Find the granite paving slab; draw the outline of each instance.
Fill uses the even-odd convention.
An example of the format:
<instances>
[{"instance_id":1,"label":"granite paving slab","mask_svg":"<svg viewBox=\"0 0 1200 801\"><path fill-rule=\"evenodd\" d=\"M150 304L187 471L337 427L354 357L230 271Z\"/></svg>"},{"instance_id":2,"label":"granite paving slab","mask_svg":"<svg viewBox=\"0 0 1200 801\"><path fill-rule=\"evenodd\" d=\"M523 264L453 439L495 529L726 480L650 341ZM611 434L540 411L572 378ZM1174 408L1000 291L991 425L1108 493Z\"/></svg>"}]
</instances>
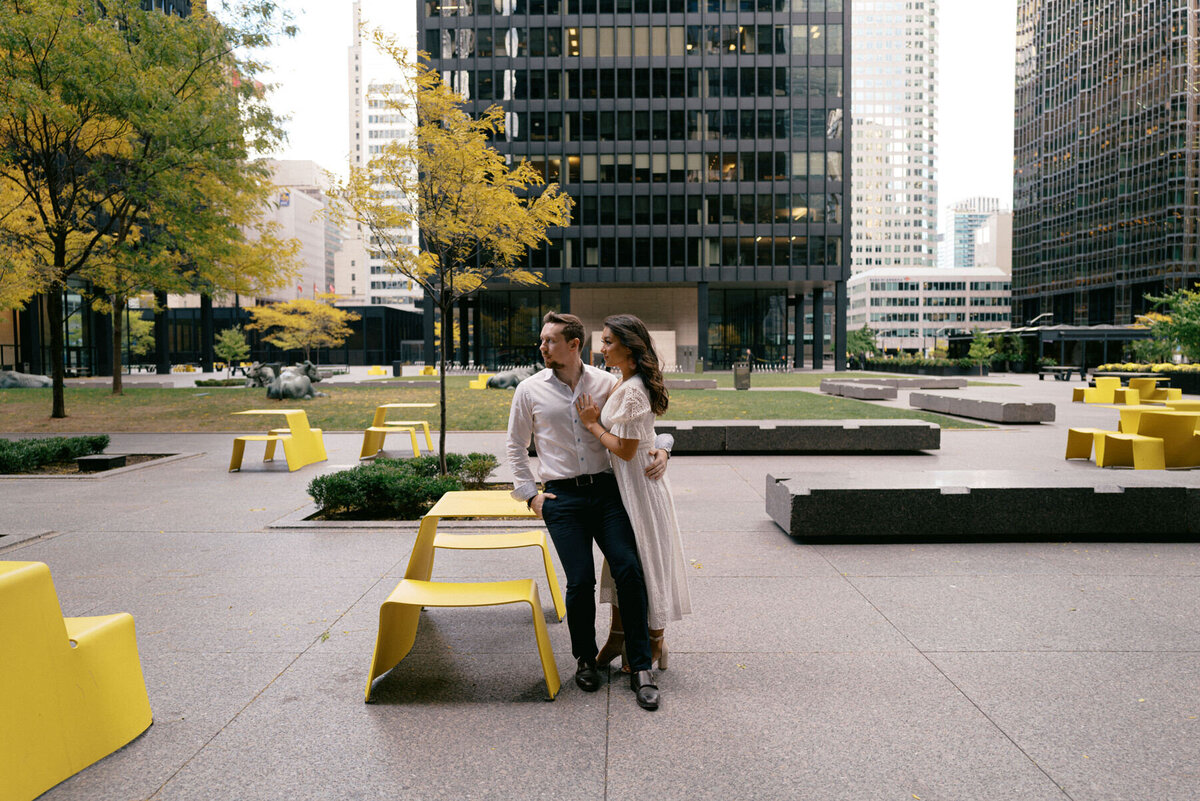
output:
<instances>
[{"instance_id":1,"label":"granite paving slab","mask_svg":"<svg viewBox=\"0 0 1200 801\"><path fill-rule=\"evenodd\" d=\"M858 801L894 801L898 799L969 799L973 801L1006 801L1013 798L1063 801L1067 798L1050 779L923 657L912 652L877 654L806 654L744 653L695 655L679 673L673 668L663 673L664 705L651 717L614 695L610 715L615 736L609 741L608 799L642 799L664 793L672 798L760 801L807 799Z\"/></svg>"},{"instance_id":2,"label":"granite paving slab","mask_svg":"<svg viewBox=\"0 0 1200 801\"><path fill-rule=\"evenodd\" d=\"M1123 801L1140 797L1160 801L1192 801L1200 796L1200 774L1196 754L1197 729L1200 725L1200 685L1196 680L1196 651L1184 653L937 653L929 657L973 702L1076 801Z\"/></svg>"},{"instance_id":3,"label":"granite paving slab","mask_svg":"<svg viewBox=\"0 0 1200 801\"><path fill-rule=\"evenodd\" d=\"M403 675L384 678L371 704L363 704L361 661L349 654L309 653L296 662L155 796L156 800L231 798L278 799L317 798L426 799L559 798L604 799L607 692L586 694L566 685L555 703L544 702L539 668L520 656L492 655L480 666L460 654L430 655L400 663ZM569 664L560 658L560 672Z\"/></svg>"},{"instance_id":4,"label":"granite paving slab","mask_svg":"<svg viewBox=\"0 0 1200 801\"><path fill-rule=\"evenodd\" d=\"M141 662L154 719L150 728L130 744L39 797L43 801L83 798L100 801L149 798L198 752L296 658L296 654L163 653L141 647Z\"/></svg>"},{"instance_id":5,"label":"granite paving slab","mask_svg":"<svg viewBox=\"0 0 1200 801\"><path fill-rule=\"evenodd\" d=\"M1193 543L1174 543L1068 542L1062 543L863 544L810 546L840 572L850 576L902 576L983 575L1024 576L1037 574L1082 576L1090 575L1200 576L1200 545Z\"/></svg>"},{"instance_id":6,"label":"granite paving slab","mask_svg":"<svg viewBox=\"0 0 1200 801\"><path fill-rule=\"evenodd\" d=\"M922 651L1060 650L1098 651L1111 650L1200 650L1200 578L1189 576L1057 576L1043 575L1010 576L853 577L847 580L884 616Z\"/></svg>"},{"instance_id":7,"label":"granite paving slab","mask_svg":"<svg viewBox=\"0 0 1200 801\"><path fill-rule=\"evenodd\" d=\"M671 648L680 663L687 662L682 653L791 653L906 650L911 647L886 618L873 608L851 584L840 578L783 576L709 577L700 572L689 581L693 613L668 629Z\"/></svg>"}]
</instances>

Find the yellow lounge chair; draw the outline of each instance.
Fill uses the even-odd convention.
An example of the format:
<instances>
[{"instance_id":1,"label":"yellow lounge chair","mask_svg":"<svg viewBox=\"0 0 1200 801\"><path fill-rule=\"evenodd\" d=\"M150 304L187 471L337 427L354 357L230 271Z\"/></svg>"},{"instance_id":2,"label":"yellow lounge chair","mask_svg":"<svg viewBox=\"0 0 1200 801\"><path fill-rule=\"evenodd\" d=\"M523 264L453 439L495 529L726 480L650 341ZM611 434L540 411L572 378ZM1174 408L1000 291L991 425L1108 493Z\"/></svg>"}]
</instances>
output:
<instances>
[{"instance_id":1,"label":"yellow lounge chair","mask_svg":"<svg viewBox=\"0 0 1200 801\"><path fill-rule=\"evenodd\" d=\"M128 613L64 619L48 566L39 562L0 562L0 685L0 798L4 801L29 801L135 739L151 725L152 715L137 650L134 620Z\"/></svg>"}]
</instances>

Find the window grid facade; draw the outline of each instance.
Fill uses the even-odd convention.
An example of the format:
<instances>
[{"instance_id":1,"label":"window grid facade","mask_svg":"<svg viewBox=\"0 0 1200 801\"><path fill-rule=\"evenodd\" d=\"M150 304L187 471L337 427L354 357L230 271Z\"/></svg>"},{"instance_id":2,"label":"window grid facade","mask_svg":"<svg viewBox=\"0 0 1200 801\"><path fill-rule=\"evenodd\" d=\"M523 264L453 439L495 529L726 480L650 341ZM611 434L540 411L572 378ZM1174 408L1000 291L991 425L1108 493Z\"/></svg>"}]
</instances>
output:
<instances>
[{"instance_id":1,"label":"window grid facade","mask_svg":"<svg viewBox=\"0 0 1200 801\"><path fill-rule=\"evenodd\" d=\"M1058 324L1128 323L1149 307L1143 296L1193 284L1200 276L1197 265L1196 230L1200 201L1197 163L1200 135L1195 88L1198 72L1198 3L1192 0L1022 0L1018 8L1014 181L1013 254L1014 317L1019 324L1047 311Z\"/></svg>"},{"instance_id":2,"label":"window grid facade","mask_svg":"<svg viewBox=\"0 0 1200 801\"><path fill-rule=\"evenodd\" d=\"M854 134L852 138L853 175L852 270L856 272L877 267L936 267L937 187L936 170L937 54L937 0L854 0L853 81L850 92Z\"/></svg>"},{"instance_id":3,"label":"window grid facade","mask_svg":"<svg viewBox=\"0 0 1200 801\"><path fill-rule=\"evenodd\" d=\"M1010 323L1011 291L1009 277L999 270L933 268L921 270L898 268L878 268L855 274L848 283L850 314L848 324L853 331L867 325L875 331L878 348L891 352L920 352L930 350L939 338L944 339L950 332L1007 327Z\"/></svg>"},{"instance_id":4,"label":"window grid facade","mask_svg":"<svg viewBox=\"0 0 1200 801\"><path fill-rule=\"evenodd\" d=\"M849 34L841 0L518 0L429 2L418 9L418 40L448 84L469 100L474 115L497 103L505 110L505 131L494 145L514 160L527 159L550 183L557 182L576 200L571 227L549 231L550 243L529 255L529 266L548 282L578 288L602 284L695 285L713 283L713 288L774 288L781 298L816 287L831 291L848 276L849 217L845 203L845 63ZM787 349L787 326L779 335L775 312L764 316L750 345ZM733 345L719 340L729 326L707 302L710 319L700 324L702 345L719 350Z\"/></svg>"}]
</instances>

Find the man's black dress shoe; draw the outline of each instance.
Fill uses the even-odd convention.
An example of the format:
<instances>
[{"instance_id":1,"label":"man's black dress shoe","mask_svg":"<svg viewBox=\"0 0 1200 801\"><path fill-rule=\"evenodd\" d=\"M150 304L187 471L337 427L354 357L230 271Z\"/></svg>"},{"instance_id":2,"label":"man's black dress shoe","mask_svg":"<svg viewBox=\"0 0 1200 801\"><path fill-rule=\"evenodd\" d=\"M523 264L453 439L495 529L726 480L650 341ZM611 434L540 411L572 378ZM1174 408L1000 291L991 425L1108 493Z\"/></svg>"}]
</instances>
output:
<instances>
[{"instance_id":1,"label":"man's black dress shoe","mask_svg":"<svg viewBox=\"0 0 1200 801\"><path fill-rule=\"evenodd\" d=\"M659 707L660 699L659 688L655 685L652 671L648 670L632 672L630 678L631 689L635 692L638 705L647 710L655 710Z\"/></svg>"},{"instance_id":2,"label":"man's black dress shoe","mask_svg":"<svg viewBox=\"0 0 1200 801\"><path fill-rule=\"evenodd\" d=\"M583 690L587 692L594 692L598 690L600 686L600 680L597 663L594 658L579 658L577 661L577 669L574 678L576 684Z\"/></svg>"}]
</instances>

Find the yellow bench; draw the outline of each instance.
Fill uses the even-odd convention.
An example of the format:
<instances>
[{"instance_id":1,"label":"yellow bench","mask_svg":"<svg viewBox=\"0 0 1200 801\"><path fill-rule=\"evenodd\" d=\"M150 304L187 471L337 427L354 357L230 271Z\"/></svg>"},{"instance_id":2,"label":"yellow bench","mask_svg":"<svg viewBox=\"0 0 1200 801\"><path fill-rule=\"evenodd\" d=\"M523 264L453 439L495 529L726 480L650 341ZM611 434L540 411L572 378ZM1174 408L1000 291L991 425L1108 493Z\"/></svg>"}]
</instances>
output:
<instances>
[{"instance_id":1,"label":"yellow bench","mask_svg":"<svg viewBox=\"0 0 1200 801\"><path fill-rule=\"evenodd\" d=\"M1114 403L1116 390L1121 388L1120 377L1096 377L1095 386L1090 388L1074 388L1072 398L1072 402L1097 403Z\"/></svg>"},{"instance_id":2,"label":"yellow bench","mask_svg":"<svg viewBox=\"0 0 1200 801\"><path fill-rule=\"evenodd\" d=\"M1130 433L1121 433L1108 431L1097 435L1095 439L1096 447L1096 463L1098 467L1131 466L1136 469L1165 469L1163 439Z\"/></svg>"},{"instance_id":3,"label":"yellow bench","mask_svg":"<svg viewBox=\"0 0 1200 801\"><path fill-rule=\"evenodd\" d=\"M307 415L303 410L291 409L276 410L251 410L233 413L262 415L271 414L284 415L288 422L288 428L274 428L264 435L243 435L235 437L229 470L233 472L241 469L246 442L261 441L267 443L263 462L273 461L276 443L282 443L289 471L294 471L309 464L326 460L327 455L323 440L323 430L309 427Z\"/></svg>"},{"instance_id":4,"label":"yellow bench","mask_svg":"<svg viewBox=\"0 0 1200 801\"><path fill-rule=\"evenodd\" d=\"M536 583L531 579L488 582L431 582L435 548L482 549L538 546L542 548L545 569L559 620L566 612L550 558L545 533L538 530L513 534L475 534L461 535L439 534L437 529L440 519L458 517L485 518L534 517L525 505L502 491L461 491L446 493L422 520L403 579L380 608L379 628L365 695L369 703L374 680L396 666L413 649L421 607L464 607L527 603L531 608L537 646L549 699L553 700L560 688L560 680L542 611Z\"/></svg>"},{"instance_id":5,"label":"yellow bench","mask_svg":"<svg viewBox=\"0 0 1200 801\"><path fill-rule=\"evenodd\" d=\"M1092 456L1093 444L1098 437L1107 433L1118 433L1096 428L1069 428L1065 459L1079 459L1090 460Z\"/></svg>"},{"instance_id":6,"label":"yellow bench","mask_svg":"<svg viewBox=\"0 0 1200 801\"><path fill-rule=\"evenodd\" d=\"M152 714L137 651L134 620L128 613L64 619L48 566L39 562L0 562L0 685L0 797L6 801L28 801L132 741L152 724Z\"/></svg>"},{"instance_id":7,"label":"yellow bench","mask_svg":"<svg viewBox=\"0 0 1200 801\"><path fill-rule=\"evenodd\" d=\"M416 428L412 426L404 426L392 425L390 426L370 426L364 430L364 437L359 459L373 458L382 452L385 441L387 435L397 433L409 433L414 457L420 456L416 432Z\"/></svg>"},{"instance_id":8,"label":"yellow bench","mask_svg":"<svg viewBox=\"0 0 1200 801\"><path fill-rule=\"evenodd\" d=\"M495 374L480 373L476 378L469 382L468 387L470 389L486 389L488 380Z\"/></svg>"},{"instance_id":9,"label":"yellow bench","mask_svg":"<svg viewBox=\"0 0 1200 801\"><path fill-rule=\"evenodd\" d=\"M1182 388L1158 388L1157 382L1165 379L1147 378L1130 378L1128 382L1129 388L1138 390L1143 401L1177 401L1182 399Z\"/></svg>"}]
</instances>

